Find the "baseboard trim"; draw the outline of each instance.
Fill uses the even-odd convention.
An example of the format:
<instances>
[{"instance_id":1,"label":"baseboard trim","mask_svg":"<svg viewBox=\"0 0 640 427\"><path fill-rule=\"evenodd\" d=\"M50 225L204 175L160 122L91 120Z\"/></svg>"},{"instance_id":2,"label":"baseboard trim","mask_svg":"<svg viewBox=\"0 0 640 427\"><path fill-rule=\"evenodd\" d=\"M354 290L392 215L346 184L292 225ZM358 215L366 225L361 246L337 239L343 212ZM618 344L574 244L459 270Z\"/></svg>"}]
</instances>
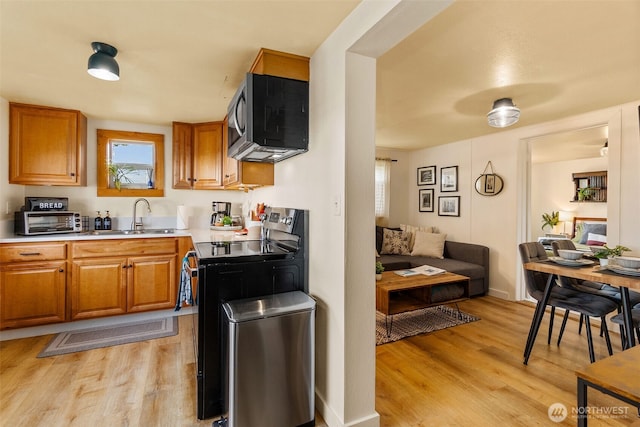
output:
<instances>
[{"instance_id":1,"label":"baseboard trim","mask_svg":"<svg viewBox=\"0 0 640 427\"><path fill-rule=\"evenodd\" d=\"M345 423L322 398L316 388L315 401L316 409L329 427L380 427L380 415L375 411L370 415Z\"/></svg>"},{"instance_id":2,"label":"baseboard trim","mask_svg":"<svg viewBox=\"0 0 640 427\"><path fill-rule=\"evenodd\" d=\"M505 300L507 300L511 301L510 295L508 292L499 290L493 289L490 288L488 294L490 296L491 296Z\"/></svg>"}]
</instances>

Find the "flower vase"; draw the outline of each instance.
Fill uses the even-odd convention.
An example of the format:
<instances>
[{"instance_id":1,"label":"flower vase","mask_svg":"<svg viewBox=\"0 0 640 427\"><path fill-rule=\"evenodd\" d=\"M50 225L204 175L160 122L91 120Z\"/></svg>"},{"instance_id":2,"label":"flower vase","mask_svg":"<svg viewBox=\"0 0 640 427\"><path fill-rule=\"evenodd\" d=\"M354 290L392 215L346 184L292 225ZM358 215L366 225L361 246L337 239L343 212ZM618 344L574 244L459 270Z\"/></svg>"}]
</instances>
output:
<instances>
[{"instance_id":1,"label":"flower vase","mask_svg":"<svg viewBox=\"0 0 640 427\"><path fill-rule=\"evenodd\" d=\"M380 273L376 273L376 280L378 281L382 279L382 274Z\"/></svg>"},{"instance_id":2,"label":"flower vase","mask_svg":"<svg viewBox=\"0 0 640 427\"><path fill-rule=\"evenodd\" d=\"M599 259L600 263L601 268L602 267L606 267L608 265L609 261L609 259L607 258L601 258Z\"/></svg>"}]
</instances>

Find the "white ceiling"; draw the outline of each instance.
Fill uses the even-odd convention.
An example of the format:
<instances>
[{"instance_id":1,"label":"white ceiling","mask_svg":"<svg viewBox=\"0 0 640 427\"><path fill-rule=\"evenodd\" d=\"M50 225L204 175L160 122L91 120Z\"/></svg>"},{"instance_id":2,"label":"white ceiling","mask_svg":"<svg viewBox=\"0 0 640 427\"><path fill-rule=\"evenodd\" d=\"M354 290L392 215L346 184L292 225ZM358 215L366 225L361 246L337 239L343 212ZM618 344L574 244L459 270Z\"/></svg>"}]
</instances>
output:
<instances>
[{"instance_id":1,"label":"white ceiling","mask_svg":"<svg viewBox=\"0 0 640 427\"><path fill-rule=\"evenodd\" d=\"M78 109L90 117L143 123L168 125L172 121L198 122L223 119L229 99L261 47L309 56L359 3L351 0L159 1L32 1L0 0L0 96L11 101ZM412 150L502 131L487 126L486 115L495 99L510 96L522 111L519 127L604 108L640 99L640 0L552 1L498 1L478 0L456 2L378 60L377 125L377 146ZM117 47L122 80L116 82L102 82L85 73L91 41L104 41ZM598 151L603 141L594 141L589 144Z\"/></svg>"}]
</instances>

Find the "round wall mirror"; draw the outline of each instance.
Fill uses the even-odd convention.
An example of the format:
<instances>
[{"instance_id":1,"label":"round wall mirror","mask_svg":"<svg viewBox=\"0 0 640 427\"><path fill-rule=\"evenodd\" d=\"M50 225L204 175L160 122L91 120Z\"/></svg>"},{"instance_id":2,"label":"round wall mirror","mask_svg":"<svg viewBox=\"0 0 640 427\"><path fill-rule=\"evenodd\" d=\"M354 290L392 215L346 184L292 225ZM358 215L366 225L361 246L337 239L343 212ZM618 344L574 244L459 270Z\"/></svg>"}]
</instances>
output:
<instances>
[{"instance_id":1,"label":"round wall mirror","mask_svg":"<svg viewBox=\"0 0 640 427\"><path fill-rule=\"evenodd\" d=\"M502 191L504 183L502 179L499 175L495 174L483 174L475 181L475 190L480 194L486 196L493 196L498 194Z\"/></svg>"}]
</instances>

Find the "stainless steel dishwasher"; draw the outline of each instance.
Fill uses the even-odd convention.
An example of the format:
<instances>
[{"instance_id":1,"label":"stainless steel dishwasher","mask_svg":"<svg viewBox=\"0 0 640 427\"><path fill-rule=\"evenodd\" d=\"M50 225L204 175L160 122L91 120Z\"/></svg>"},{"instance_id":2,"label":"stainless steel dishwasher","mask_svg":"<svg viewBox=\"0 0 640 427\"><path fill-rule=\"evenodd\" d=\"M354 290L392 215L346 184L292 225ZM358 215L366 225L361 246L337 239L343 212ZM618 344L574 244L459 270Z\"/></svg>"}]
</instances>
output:
<instances>
[{"instance_id":1,"label":"stainless steel dishwasher","mask_svg":"<svg viewBox=\"0 0 640 427\"><path fill-rule=\"evenodd\" d=\"M223 304L228 326L228 364L228 410L227 427L306 427L315 425L314 393L315 301L303 291L293 291L256 298L231 301Z\"/></svg>"}]
</instances>

